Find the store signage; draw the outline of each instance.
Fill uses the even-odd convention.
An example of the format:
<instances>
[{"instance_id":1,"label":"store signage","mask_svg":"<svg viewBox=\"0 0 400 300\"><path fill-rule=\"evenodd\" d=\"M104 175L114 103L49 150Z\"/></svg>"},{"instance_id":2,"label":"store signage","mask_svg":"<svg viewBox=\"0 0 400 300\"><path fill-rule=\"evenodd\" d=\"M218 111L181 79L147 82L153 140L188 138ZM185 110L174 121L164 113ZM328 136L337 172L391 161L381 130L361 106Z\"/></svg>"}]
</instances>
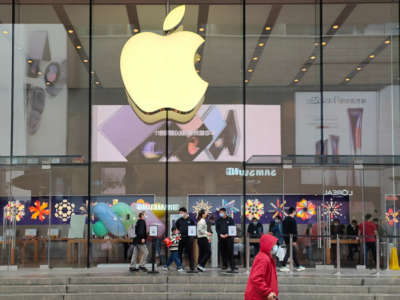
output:
<instances>
[{"instance_id":1,"label":"store signage","mask_svg":"<svg viewBox=\"0 0 400 300\"><path fill-rule=\"evenodd\" d=\"M133 36L127 41L122 50L120 61L121 76L125 86L128 102L140 118L147 123L153 123L166 118L180 122L187 122L191 120L203 102L203 97L209 84L199 76L194 66L196 52L200 45L204 43L204 39L198 34L182 30L181 24L185 13L185 5L181 5L172 10L165 19L163 26L165 36L149 32L140 33Z\"/></svg>"},{"instance_id":2,"label":"store signage","mask_svg":"<svg viewBox=\"0 0 400 300\"><path fill-rule=\"evenodd\" d=\"M328 195L343 196L351 196L353 195L353 191L352 190L342 189L338 190L334 189L335 190L325 190L325 191L324 195Z\"/></svg>"},{"instance_id":3,"label":"store signage","mask_svg":"<svg viewBox=\"0 0 400 300\"><path fill-rule=\"evenodd\" d=\"M226 168L226 173L225 171L226 176L235 176L256 177L268 177L268 176L272 177L277 176L277 170L275 169L271 169L267 168L263 169L263 168L252 169L248 169L244 170L239 168Z\"/></svg>"},{"instance_id":4,"label":"store signage","mask_svg":"<svg viewBox=\"0 0 400 300\"><path fill-rule=\"evenodd\" d=\"M152 204L146 203L136 203L136 208L139 210L143 211L147 210L156 211L166 211L164 210L168 209L168 211L178 211L179 209L179 204L170 204L166 205L162 203L156 203Z\"/></svg>"}]
</instances>

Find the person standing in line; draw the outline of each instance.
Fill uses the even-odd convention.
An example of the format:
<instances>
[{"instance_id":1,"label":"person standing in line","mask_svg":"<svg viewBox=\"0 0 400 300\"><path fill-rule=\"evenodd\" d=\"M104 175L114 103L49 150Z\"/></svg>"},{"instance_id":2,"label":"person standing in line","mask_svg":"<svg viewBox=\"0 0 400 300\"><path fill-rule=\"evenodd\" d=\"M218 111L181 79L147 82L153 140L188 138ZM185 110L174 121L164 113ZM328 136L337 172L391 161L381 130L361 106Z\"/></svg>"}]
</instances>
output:
<instances>
[{"instance_id":1,"label":"person standing in line","mask_svg":"<svg viewBox=\"0 0 400 300\"><path fill-rule=\"evenodd\" d=\"M197 219L197 240L199 248L199 253L198 264L197 269L202 272L206 271L205 266L207 262L211 255L209 245L209 238L211 237L212 233L208 231L207 226L206 220L207 216L207 213L203 209L199 211Z\"/></svg>"},{"instance_id":2,"label":"person standing in line","mask_svg":"<svg viewBox=\"0 0 400 300\"><path fill-rule=\"evenodd\" d=\"M284 266L280 270L283 272L288 272L291 270L286 266L290 255L290 235L294 236L292 242L293 256L293 261L296 267L296 271L303 271L306 269L299 264L298 260L297 251L297 224L295 218L296 210L293 206L288 209L288 216L284 220L282 224L283 229L283 233L286 246L286 254L284 260L282 264Z\"/></svg>"},{"instance_id":3,"label":"person standing in line","mask_svg":"<svg viewBox=\"0 0 400 300\"><path fill-rule=\"evenodd\" d=\"M187 271L187 273L196 273L194 268L193 245L193 237L189 235L189 226L195 226L195 222L190 218L185 207L181 207L179 210L179 213L182 217L176 221L175 225L181 234L181 239L179 243L179 257L182 263L183 261L182 257L185 250L187 254L189 261L190 270Z\"/></svg>"},{"instance_id":4,"label":"person standing in line","mask_svg":"<svg viewBox=\"0 0 400 300\"><path fill-rule=\"evenodd\" d=\"M260 251L257 255L252 266L245 291L244 300L271 300L278 299L278 293L279 295L275 261L272 256L277 254L278 248L277 243L278 239L270 234L261 235L260 244Z\"/></svg>"},{"instance_id":5,"label":"person standing in line","mask_svg":"<svg viewBox=\"0 0 400 300\"><path fill-rule=\"evenodd\" d=\"M169 247L170 254L167 260L167 262L165 266L163 266L163 270L168 272L168 268L172 262L175 262L177 269L178 272L183 272L184 270L182 266L181 260L180 260L178 251L179 247L179 242L181 237L178 229L174 226L171 228L172 234L170 239L172 244Z\"/></svg>"},{"instance_id":6,"label":"person standing in line","mask_svg":"<svg viewBox=\"0 0 400 300\"><path fill-rule=\"evenodd\" d=\"M263 225L258 222L257 218L254 217L252 220L251 224L249 224L247 232L248 232L249 236L249 238L254 239L260 239L263 233ZM251 245L254 249L254 256L256 256L257 255L259 251L260 245L259 243L250 243L250 247Z\"/></svg>"},{"instance_id":7,"label":"person standing in line","mask_svg":"<svg viewBox=\"0 0 400 300\"><path fill-rule=\"evenodd\" d=\"M366 246L366 250L364 254L364 261L367 266L368 264L368 253L372 251L373 265L374 267L376 264L376 237L378 234L377 228L376 226L371 220L372 217L370 213L365 216L365 222L359 224L359 234L360 238L365 238ZM364 226L365 228L365 234L364 231Z\"/></svg>"},{"instance_id":8,"label":"person standing in line","mask_svg":"<svg viewBox=\"0 0 400 300\"><path fill-rule=\"evenodd\" d=\"M145 264L147 260L148 254L148 250L146 245L147 235L147 231L144 212L140 212L138 216L138 220L135 226L135 233L136 237L133 239L133 243L134 247L130 266L129 270L132 272L140 270L147 271ZM136 266L139 251L141 254L141 259L139 263L139 270Z\"/></svg>"},{"instance_id":9,"label":"person standing in line","mask_svg":"<svg viewBox=\"0 0 400 300\"><path fill-rule=\"evenodd\" d=\"M226 270L228 267L228 263L230 264L231 270L229 273L238 273L235 271L235 267L233 254L234 242L234 237L229 236L229 226L235 226L234 221L231 217L227 216L225 207L219 210L219 217L216 223L216 231L218 235L218 240L222 261L222 270Z\"/></svg>"}]
</instances>

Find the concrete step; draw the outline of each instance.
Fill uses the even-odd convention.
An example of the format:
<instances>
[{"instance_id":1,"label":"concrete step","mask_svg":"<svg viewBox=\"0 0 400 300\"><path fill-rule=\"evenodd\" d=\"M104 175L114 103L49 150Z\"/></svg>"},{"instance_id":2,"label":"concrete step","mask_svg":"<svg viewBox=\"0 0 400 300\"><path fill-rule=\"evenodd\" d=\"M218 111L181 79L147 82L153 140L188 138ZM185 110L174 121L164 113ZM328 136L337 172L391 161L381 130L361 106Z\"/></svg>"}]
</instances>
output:
<instances>
[{"instance_id":1,"label":"concrete step","mask_svg":"<svg viewBox=\"0 0 400 300\"><path fill-rule=\"evenodd\" d=\"M100 295L86 294L78 294L56 295L43 294L29 295L25 294L7 295L0 295L0 300L119 300L134 299L135 296L148 300L166 300L170 299L189 300L243 300L243 293L237 293L210 294L204 293L176 293L172 294L162 293L147 293L139 295L133 295L129 293L122 293L118 294L110 293L104 293ZM362 294L356 295L342 294L321 294L287 293L281 293L279 299L282 300L399 300L399 295L389 295L383 294L379 295L375 294Z\"/></svg>"},{"instance_id":2,"label":"concrete step","mask_svg":"<svg viewBox=\"0 0 400 300\"><path fill-rule=\"evenodd\" d=\"M15 285L12 285L8 286L0 286L0 295L3 294L18 294L22 293L31 294L65 294L67 291L67 286L65 285L21 285L23 286Z\"/></svg>"}]
</instances>

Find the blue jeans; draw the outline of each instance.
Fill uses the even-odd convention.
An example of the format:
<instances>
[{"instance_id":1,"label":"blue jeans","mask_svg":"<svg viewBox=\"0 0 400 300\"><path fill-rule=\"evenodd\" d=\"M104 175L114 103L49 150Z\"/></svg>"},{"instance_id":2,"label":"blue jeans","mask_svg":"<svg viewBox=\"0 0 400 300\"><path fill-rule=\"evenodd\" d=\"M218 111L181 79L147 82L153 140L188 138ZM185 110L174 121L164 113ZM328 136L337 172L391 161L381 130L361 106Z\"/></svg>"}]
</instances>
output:
<instances>
[{"instance_id":1,"label":"blue jeans","mask_svg":"<svg viewBox=\"0 0 400 300\"><path fill-rule=\"evenodd\" d=\"M168 258L166 266L169 267L169 266L172 262L176 262L175 263L178 269L181 269L182 267L182 265L181 260L180 260L178 251L171 251L170 254L169 258Z\"/></svg>"}]
</instances>

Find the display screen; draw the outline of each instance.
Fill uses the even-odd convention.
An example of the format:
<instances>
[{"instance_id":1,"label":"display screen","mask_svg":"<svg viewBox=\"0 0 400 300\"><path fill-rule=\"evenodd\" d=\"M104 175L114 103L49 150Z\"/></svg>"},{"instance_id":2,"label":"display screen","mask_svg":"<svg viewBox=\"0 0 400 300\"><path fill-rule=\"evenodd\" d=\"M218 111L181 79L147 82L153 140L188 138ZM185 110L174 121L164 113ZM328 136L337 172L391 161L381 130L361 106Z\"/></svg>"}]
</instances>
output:
<instances>
[{"instance_id":1,"label":"display screen","mask_svg":"<svg viewBox=\"0 0 400 300\"><path fill-rule=\"evenodd\" d=\"M129 105L98 105L93 107L93 161L138 162L164 161L168 157L169 161L181 161L185 162L198 161L242 161L244 157L243 118L243 105L202 105L197 114L190 122L183 124L172 121L162 121L152 124L145 123L134 113ZM255 155L281 155L280 105L246 105L246 160Z\"/></svg>"}]
</instances>

